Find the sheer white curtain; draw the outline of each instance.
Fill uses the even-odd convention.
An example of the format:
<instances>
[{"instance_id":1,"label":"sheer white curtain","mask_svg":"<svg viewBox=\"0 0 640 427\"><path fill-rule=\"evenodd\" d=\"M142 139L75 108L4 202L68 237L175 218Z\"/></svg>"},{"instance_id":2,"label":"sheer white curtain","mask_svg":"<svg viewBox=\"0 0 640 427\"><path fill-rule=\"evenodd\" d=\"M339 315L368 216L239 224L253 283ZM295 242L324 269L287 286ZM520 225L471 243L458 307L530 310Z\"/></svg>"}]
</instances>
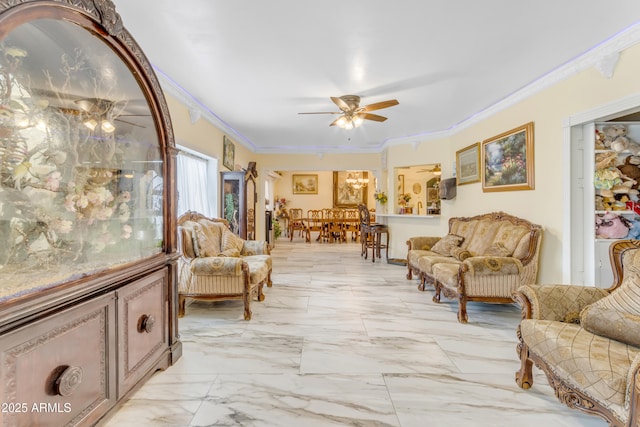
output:
<instances>
[{"instance_id":1,"label":"sheer white curtain","mask_svg":"<svg viewBox=\"0 0 640 427\"><path fill-rule=\"evenodd\" d=\"M176 173L177 181L178 201L177 212L178 216L190 210L198 212L208 217L215 217L216 198L217 196L216 185L217 181L216 176L216 163L213 158L207 158L207 156L196 154L181 148L177 158L177 166Z\"/></svg>"}]
</instances>

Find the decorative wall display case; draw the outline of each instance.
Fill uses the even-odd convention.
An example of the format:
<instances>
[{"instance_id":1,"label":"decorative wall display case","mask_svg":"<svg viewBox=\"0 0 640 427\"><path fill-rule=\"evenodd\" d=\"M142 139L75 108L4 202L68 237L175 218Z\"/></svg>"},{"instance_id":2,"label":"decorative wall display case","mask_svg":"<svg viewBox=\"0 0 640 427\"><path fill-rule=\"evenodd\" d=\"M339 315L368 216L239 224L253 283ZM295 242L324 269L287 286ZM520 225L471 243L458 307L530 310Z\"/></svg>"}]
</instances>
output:
<instances>
[{"instance_id":1,"label":"decorative wall display case","mask_svg":"<svg viewBox=\"0 0 640 427\"><path fill-rule=\"evenodd\" d=\"M626 238L635 239L640 238L640 198L638 189L640 188L640 122L634 121L595 122L593 166L593 184L595 200L594 207L595 245L595 270L594 283L598 286L608 287L613 281L613 273L609 259L609 247L613 241Z\"/></svg>"},{"instance_id":2,"label":"decorative wall display case","mask_svg":"<svg viewBox=\"0 0 640 427\"><path fill-rule=\"evenodd\" d=\"M229 223L232 231L244 239L255 240L255 212L257 197L255 180L257 175L254 168L243 171L220 172L221 178L221 201L220 205L221 209L221 217L226 219Z\"/></svg>"},{"instance_id":3,"label":"decorative wall display case","mask_svg":"<svg viewBox=\"0 0 640 427\"><path fill-rule=\"evenodd\" d=\"M0 412L0 425L93 425L150 374L171 364L181 355L176 316L175 149L167 105L150 64L124 27L111 1L73 0L45 1L18 0L0 3L0 234L2 242L0 254L0 402L15 410ZM61 410L37 412L34 403Z\"/></svg>"}]
</instances>

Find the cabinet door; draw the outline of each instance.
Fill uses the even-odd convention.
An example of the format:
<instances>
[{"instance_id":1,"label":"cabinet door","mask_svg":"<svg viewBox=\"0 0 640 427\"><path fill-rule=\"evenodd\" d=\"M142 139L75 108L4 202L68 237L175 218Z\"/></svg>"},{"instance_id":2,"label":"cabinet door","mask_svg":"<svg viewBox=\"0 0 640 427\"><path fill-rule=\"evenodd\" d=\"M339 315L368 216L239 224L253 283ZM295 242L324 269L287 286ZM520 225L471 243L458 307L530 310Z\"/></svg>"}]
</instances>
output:
<instances>
[{"instance_id":1,"label":"cabinet door","mask_svg":"<svg viewBox=\"0 0 640 427\"><path fill-rule=\"evenodd\" d=\"M115 295L112 293L63 311L4 335L0 337L1 372L0 391L0 426L38 426L93 425L116 401L115 384L115 346L110 344L115 341Z\"/></svg>"},{"instance_id":2,"label":"cabinet door","mask_svg":"<svg viewBox=\"0 0 640 427\"><path fill-rule=\"evenodd\" d=\"M221 217L226 219L229 223L232 231L244 239L246 239L247 233L247 209L246 202L247 198L244 172L221 172Z\"/></svg>"},{"instance_id":3,"label":"cabinet door","mask_svg":"<svg viewBox=\"0 0 640 427\"><path fill-rule=\"evenodd\" d=\"M163 269L118 290L118 320L119 360L118 389L120 397L139 381L153 366L157 364L163 352L168 351L168 340L167 319L168 313L167 290L167 269Z\"/></svg>"}]
</instances>

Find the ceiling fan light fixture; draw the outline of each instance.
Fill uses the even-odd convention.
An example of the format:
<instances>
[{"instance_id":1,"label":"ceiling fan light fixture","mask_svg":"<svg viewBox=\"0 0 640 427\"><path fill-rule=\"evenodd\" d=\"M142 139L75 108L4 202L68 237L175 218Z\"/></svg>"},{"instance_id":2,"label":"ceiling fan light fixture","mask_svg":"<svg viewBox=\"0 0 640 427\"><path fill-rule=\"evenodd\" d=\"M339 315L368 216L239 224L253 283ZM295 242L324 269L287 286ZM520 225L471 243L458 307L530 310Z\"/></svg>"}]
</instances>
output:
<instances>
[{"instance_id":1,"label":"ceiling fan light fixture","mask_svg":"<svg viewBox=\"0 0 640 427\"><path fill-rule=\"evenodd\" d=\"M331 122L330 126L337 126L340 128L349 130L358 127L366 120L370 120L378 122L384 122L388 118L369 112L394 106L399 104L398 100L393 99L363 106L360 106L360 97L355 95L345 95L340 97L329 97L339 108L342 112L302 112L297 114L341 114L337 119Z\"/></svg>"},{"instance_id":2,"label":"ceiling fan light fixture","mask_svg":"<svg viewBox=\"0 0 640 427\"><path fill-rule=\"evenodd\" d=\"M111 133L115 131L115 127L110 121L105 119L106 120L102 120L101 124L101 128L104 132L109 133Z\"/></svg>"},{"instance_id":3,"label":"ceiling fan light fixture","mask_svg":"<svg viewBox=\"0 0 640 427\"><path fill-rule=\"evenodd\" d=\"M92 131L94 131L98 123L94 118L90 118L83 121L84 126L85 126Z\"/></svg>"},{"instance_id":4,"label":"ceiling fan light fixture","mask_svg":"<svg viewBox=\"0 0 640 427\"><path fill-rule=\"evenodd\" d=\"M349 119L345 119L344 128L345 129L350 130L354 128L354 124L352 120Z\"/></svg>"}]
</instances>

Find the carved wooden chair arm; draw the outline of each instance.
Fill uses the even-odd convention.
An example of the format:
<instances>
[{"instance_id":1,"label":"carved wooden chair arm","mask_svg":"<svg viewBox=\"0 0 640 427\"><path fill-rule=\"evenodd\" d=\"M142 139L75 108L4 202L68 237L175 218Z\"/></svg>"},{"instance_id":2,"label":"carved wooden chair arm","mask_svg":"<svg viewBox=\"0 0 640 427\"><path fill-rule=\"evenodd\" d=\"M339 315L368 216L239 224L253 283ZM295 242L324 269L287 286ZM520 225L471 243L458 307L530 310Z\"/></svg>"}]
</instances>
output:
<instances>
[{"instance_id":1,"label":"carved wooden chair arm","mask_svg":"<svg viewBox=\"0 0 640 427\"><path fill-rule=\"evenodd\" d=\"M193 273L199 275L222 276L241 276L244 271L248 271L248 265L242 258L228 257L203 257L192 260L190 268Z\"/></svg>"},{"instance_id":2,"label":"carved wooden chair arm","mask_svg":"<svg viewBox=\"0 0 640 427\"><path fill-rule=\"evenodd\" d=\"M441 236L437 237L433 236L418 236L414 237L410 237L406 242L409 250L428 250L438 241L442 238Z\"/></svg>"},{"instance_id":3,"label":"carved wooden chair arm","mask_svg":"<svg viewBox=\"0 0 640 427\"><path fill-rule=\"evenodd\" d=\"M514 300L521 306L523 318L539 319L575 323L579 323L579 316L580 312L583 308L607 295L608 291L604 289L588 286L554 284L542 285L536 285L533 284L521 286L514 294Z\"/></svg>"},{"instance_id":4,"label":"carved wooden chair arm","mask_svg":"<svg viewBox=\"0 0 640 427\"><path fill-rule=\"evenodd\" d=\"M269 254L268 245L266 241L260 240L246 240L242 249L241 254L242 256L251 255L265 255Z\"/></svg>"}]
</instances>

